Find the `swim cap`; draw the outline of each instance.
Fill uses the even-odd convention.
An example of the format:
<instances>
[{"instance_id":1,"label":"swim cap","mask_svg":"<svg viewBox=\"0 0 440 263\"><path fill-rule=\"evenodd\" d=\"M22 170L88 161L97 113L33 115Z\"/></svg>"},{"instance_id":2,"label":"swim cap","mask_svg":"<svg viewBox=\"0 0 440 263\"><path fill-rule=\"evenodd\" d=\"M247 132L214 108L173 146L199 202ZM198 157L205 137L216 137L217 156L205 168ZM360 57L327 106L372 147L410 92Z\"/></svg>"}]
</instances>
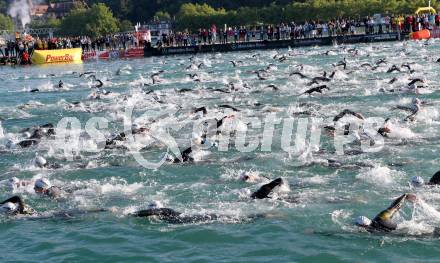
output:
<instances>
[{"instance_id":1,"label":"swim cap","mask_svg":"<svg viewBox=\"0 0 440 263\"><path fill-rule=\"evenodd\" d=\"M16 185L21 181L18 179L19 178L13 177L8 180L7 185L10 190L14 190L16 187Z\"/></svg>"},{"instance_id":2,"label":"swim cap","mask_svg":"<svg viewBox=\"0 0 440 263\"><path fill-rule=\"evenodd\" d=\"M28 132L26 132L22 135L26 138L30 138L31 136L32 135Z\"/></svg>"},{"instance_id":3,"label":"swim cap","mask_svg":"<svg viewBox=\"0 0 440 263\"><path fill-rule=\"evenodd\" d=\"M422 177L418 176L413 176L411 180L411 184L415 187L420 187L424 185L424 179Z\"/></svg>"},{"instance_id":4,"label":"swim cap","mask_svg":"<svg viewBox=\"0 0 440 263\"><path fill-rule=\"evenodd\" d=\"M10 202L8 202L0 206L0 212L7 213L13 213L17 211L18 209L18 205L14 203Z\"/></svg>"},{"instance_id":5,"label":"swim cap","mask_svg":"<svg viewBox=\"0 0 440 263\"><path fill-rule=\"evenodd\" d=\"M46 159L40 156L37 156L34 161L35 163L38 167L43 168L47 163Z\"/></svg>"},{"instance_id":6,"label":"swim cap","mask_svg":"<svg viewBox=\"0 0 440 263\"><path fill-rule=\"evenodd\" d=\"M414 104L416 104L420 105L421 104L421 100L417 98L414 98L413 101Z\"/></svg>"},{"instance_id":7,"label":"swim cap","mask_svg":"<svg viewBox=\"0 0 440 263\"><path fill-rule=\"evenodd\" d=\"M357 226L366 227L371 225L372 221L368 218L364 216L360 216L356 218L355 223Z\"/></svg>"},{"instance_id":8,"label":"swim cap","mask_svg":"<svg viewBox=\"0 0 440 263\"><path fill-rule=\"evenodd\" d=\"M161 202L159 201L152 201L152 202L148 204L148 209L158 209L163 208L163 206Z\"/></svg>"},{"instance_id":9,"label":"swim cap","mask_svg":"<svg viewBox=\"0 0 440 263\"><path fill-rule=\"evenodd\" d=\"M35 188L39 189L43 189L43 190L47 189L51 187L51 184L49 180L44 178L40 178L35 181Z\"/></svg>"},{"instance_id":10,"label":"swim cap","mask_svg":"<svg viewBox=\"0 0 440 263\"><path fill-rule=\"evenodd\" d=\"M251 179L251 175L247 172L242 172L240 175L240 180L245 181L249 181L247 180Z\"/></svg>"}]
</instances>

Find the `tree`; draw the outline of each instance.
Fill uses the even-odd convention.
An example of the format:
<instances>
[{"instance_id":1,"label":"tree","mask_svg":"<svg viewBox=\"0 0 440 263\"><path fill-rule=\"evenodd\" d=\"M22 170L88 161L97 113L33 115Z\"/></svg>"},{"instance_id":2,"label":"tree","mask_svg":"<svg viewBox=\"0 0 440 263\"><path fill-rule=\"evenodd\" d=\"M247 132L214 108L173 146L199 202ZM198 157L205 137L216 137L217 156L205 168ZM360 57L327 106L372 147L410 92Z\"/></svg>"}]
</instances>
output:
<instances>
[{"instance_id":1,"label":"tree","mask_svg":"<svg viewBox=\"0 0 440 263\"><path fill-rule=\"evenodd\" d=\"M89 34L88 35L94 37L101 36L119 31L118 25L118 21L113 15L109 8L105 4L99 3L100 4L95 4L86 12L88 16L88 22L85 26Z\"/></svg>"},{"instance_id":2,"label":"tree","mask_svg":"<svg viewBox=\"0 0 440 263\"><path fill-rule=\"evenodd\" d=\"M132 24L129 20L124 20L120 22L119 26L119 30L122 32L133 31L134 29L133 25Z\"/></svg>"},{"instance_id":3,"label":"tree","mask_svg":"<svg viewBox=\"0 0 440 263\"><path fill-rule=\"evenodd\" d=\"M72 10L62 21L60 26L60 30L61 34L65 35L74 36L78 36L85 35L93 37L97 37L116 32L119 30L118 21L113 15L109 8L105 4L99 3L101 4L94 4L90 9L80 8Z\"/></svg>"},{"instance_id":4,"label":"tree","mask_svg":"<svg viewBox=\"0 0 440 263\"><path fill-rule=\"evenodd\" d=\"M0 30L13 30L14 28L14 24L11 18L8 16L1 14L0 15Z\"/></svg>"},{"instance_id":5,"label":"tree","mask_svg":"<svg viewBox=\"0 0 440 263\"><path fill-rule=\"evenodd\" d=\"M30 28L35 28L33 29L40 28L59 28L61 23L61 20L59 19L53 18L49 18L46 20L34 20L29 24Z\"/></svg>"},{"instance_id":6,"label":"tree","mask_svg":"<svg viewBox=\"0 0 440 263\"><path fill-rule=\"evenodd\" d=\"M159 11L155 13L154 18L156 20L163 21L167 21L171 20L171 17L169 13L167 12Z\"/></svg>"}]
</instances>

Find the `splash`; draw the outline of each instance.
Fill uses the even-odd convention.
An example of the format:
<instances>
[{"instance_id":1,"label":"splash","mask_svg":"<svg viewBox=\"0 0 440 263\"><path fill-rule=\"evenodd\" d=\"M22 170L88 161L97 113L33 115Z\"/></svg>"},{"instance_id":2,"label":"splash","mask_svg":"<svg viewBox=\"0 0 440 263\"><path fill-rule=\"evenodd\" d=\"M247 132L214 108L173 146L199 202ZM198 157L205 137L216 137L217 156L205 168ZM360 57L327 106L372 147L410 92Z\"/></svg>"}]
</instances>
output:
<instances>
[{"instance_id":1,"label":"splash","mask_svg":"<svg viewBox=\"0 0 440 263\"><path fill-rule=\"evenodd\" d=\"M0 123L0 139L4 138L4 132L1 121Z\"/></svg>"},{"instance_id":2,"label":"splash","mask_svg":"<svg viewBox=\"0 0 440 263\"><path fill-rule=\"evenodd\" d=\"M8 12L9 15L13 18L20 21L22 25L23 28L25 28L25 25L30 23L31 22L30 11L30 7L27 0L14 0L10 6Z\"/></svg>"}]
</instances>

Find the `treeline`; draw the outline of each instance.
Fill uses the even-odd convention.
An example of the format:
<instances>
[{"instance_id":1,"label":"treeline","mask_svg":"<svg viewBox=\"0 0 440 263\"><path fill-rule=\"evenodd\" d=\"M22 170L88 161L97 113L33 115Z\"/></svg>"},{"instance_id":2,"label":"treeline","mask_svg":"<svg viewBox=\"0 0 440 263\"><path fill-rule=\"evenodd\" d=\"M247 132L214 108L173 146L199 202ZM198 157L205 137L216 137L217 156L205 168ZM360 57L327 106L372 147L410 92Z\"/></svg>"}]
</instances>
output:
<instances>
[{"instance_id":1,"label":"treeline","mask_svg":"<svg viewBox=\"0 0 440 263\"><path fill-rule=\"evenodd\" d=\"M90 6L96 3L105 3L119 20L130 20L133 23L150 21L156 16L164 18L176 18L179 25L187 26L193 28L201 26L204 20L220 23L233 24L244 24L261 22L272 23L289 20L302 21L310 19L326 19L342 16L362 16L388 12L393 13L413 13L417 7L428 5L428 0L301 0L296 1L290 0L86 0L85 2ZM440 0L433 0L431 4L435 7L440 7ZM53 0L49 2L58 2ZM61 2L66 0L58 0Z\"/></svg>"},{"instance_id":2,"label":"treeline","mask_svg":"<svg viewBox=\"0 0 440 263\"><path fill-rule=\"evenodd\" d=\"M330 0L313 0L311 1L295 2L285 5L278 5L272 4L261 8L249 7L242 7L236 10L229 10L222 8L214 8L206 4L201 5L197 4L183 4L176 16L176 26L180 29L189 28L193 29L207 26L214 23L218 25L245 25L265 23L264 24L270 23L274 24L288 21L303 22L307 20L316 20L327 21L331 19L342 17L360 18L378 13L399 15L402 14L413 14L418 7L427 5L427 1L421 0L346 0L342 1ZM439 2L434 0L432 3L434 7L440 7Z\"/></svg>"}]
</instances>

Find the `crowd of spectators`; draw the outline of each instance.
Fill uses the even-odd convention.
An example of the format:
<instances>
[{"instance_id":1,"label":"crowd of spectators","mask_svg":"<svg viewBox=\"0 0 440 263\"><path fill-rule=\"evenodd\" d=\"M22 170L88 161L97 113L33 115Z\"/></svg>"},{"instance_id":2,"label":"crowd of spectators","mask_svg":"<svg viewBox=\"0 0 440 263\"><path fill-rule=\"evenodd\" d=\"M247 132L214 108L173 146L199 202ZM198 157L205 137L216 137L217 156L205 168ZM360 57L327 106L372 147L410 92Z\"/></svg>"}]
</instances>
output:
<instances>
[{"instance_id":1,"label":"crowd of spectators","mask_svg":"<svg viewBox=\"0 0 440 263\"><path fill-rule=\"evenodd\" d=\"M440 16L436 14L424 14L420 15L398 16L391 15L367 17L360 19L336 19L325 22L318 20L301 23L290 22L273 25L232 26L219 29L214 24L208 28L201 28L194 32L188 30L177 32L170 32L166 33L156 32L156 38L153 37L152 45L160 47L165 46L187 46L232 43L254 41L264 41L315 38L342 35L386 33L399 31L403 33L408 33L440 25ZM94 38L86 36L80 37L49 38L16 37L16 39L0 43L0 55L4 58L19 58L24 59L29 58L34 50L77 48L81 47L84 52L125 49L143 47L145 40L135 33L118 33L102 37Z\"/></svg>"}]
</instances>

